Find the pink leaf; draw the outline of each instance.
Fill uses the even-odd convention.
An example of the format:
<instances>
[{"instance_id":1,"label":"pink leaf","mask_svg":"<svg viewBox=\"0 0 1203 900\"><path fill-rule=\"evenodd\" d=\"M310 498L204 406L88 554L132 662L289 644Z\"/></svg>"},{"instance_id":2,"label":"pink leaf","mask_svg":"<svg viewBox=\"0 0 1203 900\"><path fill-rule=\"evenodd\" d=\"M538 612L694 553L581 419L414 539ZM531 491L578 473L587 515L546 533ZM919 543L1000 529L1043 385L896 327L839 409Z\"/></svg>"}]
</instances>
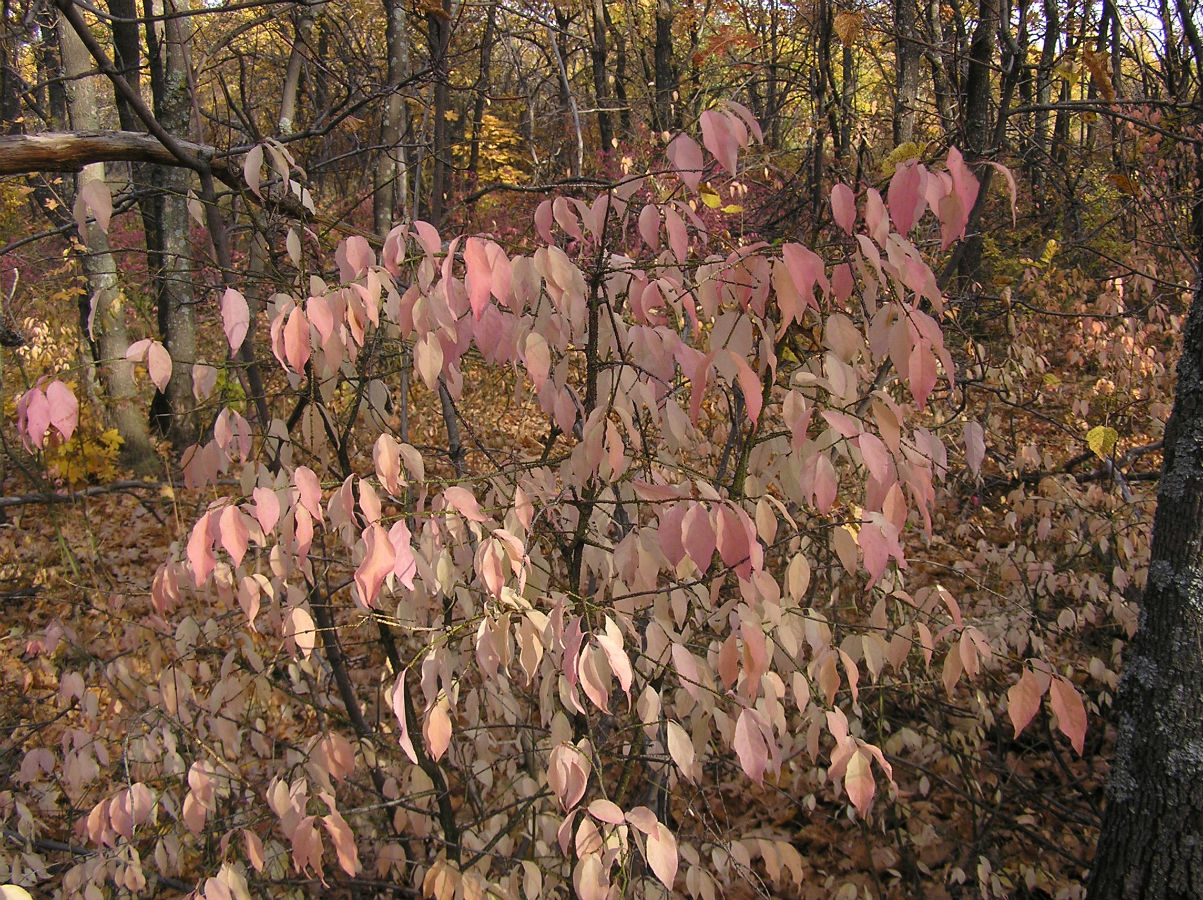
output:
<instances>
[{"instance_id":1,"label":"pink leaf","mask_svg":"<svg viewBox=\"0 0 1203 900\"><path fill-rule=\"evenodd\" d=\"M544 200L539 205L536 210L534 218L537 233L542 240L548 244L553 244L553 239L551 228L553 220L552 200Z\"/></svg>"},{"instance_id":2,"label":"pink leaf","mask_svg":"<svg viewBox=\"0 0 1203 900\"><path fill-rule=\"evenodd\" d=\"M725 114L715 110L708 110L702 113L699 120L702 132L704 145L725 169L733 175L737 175L739 145L728 118Z\"/></svg>"},{"instance_id":3,"label":"pink leaf","mask_svg":"<svg viewBox=\"0 0 1203 900\"><path fill-rule=\"evenodd\" d=\"M240 564L247 550L249 533L241 511L237 506L231 504L224 508L219 518L218 527L222 545L230 555L236 568Z\"/></svg>"},{"instance_id":4,"label":"pink leaf","mask_svg":"<svg viewBox=\"0 0 1203 900\"><path fill-rule=\"evenodd\" d=\"M146 361L148 372L152 381L160 391L166 391L172 370L172 360L168 351L159 341L150 341L147 346L146 355Z\"/></svg>"},{"instance_id":5,"label":"pink leaf","mask_svg":"<svg viewBox=\"0 0 1203 900\"><path fill-rule=\"evenodd\" d=\"M1039 679L1032 670L1025 667L1019 681L1008 690L1008 715L1012 721L1016 738L1024 730L1038 711L1041 698L1044 692Z\"/></svg>"},{"instance_id":6,"label":"pink leaf","mask_svg":"<svg viewBox=\"0 0 1203 900\"><path fill-rule=\"evenodd\" d=\"M424 729L424 738L427 749L432 759L436 762L445 754L449 746L452 729L452 724L443 703L436 703L427 713Z\"/></svg>"},{"instance_id":7,"label":"pink leaf","mask_svg":"<svg viewBox=\"0 0 1203 900\"><path fill-rule=\"evenodd\" d=\"M1087 714L1081 698L1072 682L1058 674L1052 680L1049 687L1049 696L1050 704L1057 717L1059 730L1069 738L1076 752L1081 756L1084 749L1084 742L1087 726Z\"/></svg>"},{"instance_id":8,"label":"pink leaf","mask_svg":"<svg viewBox=\"0 0 1203 900\"><path fill-rule=\"evenodd\" d=\"M365 555L354 576L357 592L356 601L367 610L373 608L377 596L385 578L393 572L396 560L395 550L387 534L379 524L373 524L363 531L363 537L366 547Z\"/></svg>"},{"instance_id":9,"label":"pink leaf","mask_svg":"<svg viewBox=\"0 0 1203 900\"><path fill-rule=\"evenodd\" d=\"M734 733L733 746L739 758L741 766L747 775L758 784L762 784L763 775L768 759L768 748L760 725L757 721L755 713L751 709L744 708L737 719Z\"/></svg>"},{"instance_id":10,"label":"pink leaf","mask_svg":"<svg viewBox=\"0 0 1203 900\"><path fill-rule=\"evenodd\" d=\"M646 843L648 864L658 879L671 891L673 887L678 867L678 856L675 838L664 824L657 822L654 832L647 836Z\"/></svg>"},{"instance_id":11,"label":"pink leaf","mask_svg":"<svg viewBox=\"0 0 1203 900\"><path fill-rule=\"evenodd\" d=\"M464 256L466 271L465 279L469 295L469 302L475 319L479 320L488 302L491 288L492 268L489 262L484 241L475 237L469 237L464 248Z\"/></svg>"},{"instance_id":12,"label":"pink leaf","mask_svg":"<svg viewBox=\"0 0 1203 900\"><path fill-rule=\"evenodd\" d=\"M391 494L397 494L402 484L400 462L400 442L390 434L382 433L375 443L373 450L373 459L377 474L386 490Z\"/></svg>"},{"instance_id":13,"label":"pink leaf","mask_svg":"<svg viewBox=\"0 0 1203 900\"><path fill-rule=\"evenodd\" d=\"M292 370L299 374L303 373L311 351L310 331L309 322L300 306L292 308L282 332L285 361Z\"/></svg>"},{"instance_id":14,"label":"pink leaf","mask_svg":"<svg viewBox=\"0 0 1203 900\"><path fill-rule=\"evenodd\" d=\"M899 234L907 235L927 203L921 196L922 172L918 162L911 160L899 165L892 178L888 189L887 196L890 216Z\"/></svg>"},{"instance_id":15,"label":"pink leaf","mask_svg":"<svg viewBox=\"0 0 1203 900\"><path fill-rule=\"evenodd\" d=\"M113 209L111 192L106 182L101 179L94 179L86 182L80 190L76 203L75 214L77 223L81 225L81 235L85 230L81 223L86 223L86 212L91 212L101 230L107 233Z\"/></svg>"},{"instance_id":16,"label":"pink leaf","mask_svg":"<svg viewBox=\"0 0 1203 900\"><path fill-rule=\"evenodd\" d=\"M869 188L866 194L865 215L865 221L868 232L875 242L884 248L888 240L890 223L886 208L878 191L873 188Z\"/></svg>"},{"instance_id":17,"label":"pink leaf","mask_svg":"<svg viewBox=\"0 0 1203 900\"><path fill-rule=\"evenodd\" d=\"M647 204L641 209L638 219L638 230L641 238L650 250L654 252L659 249L660 225L661 220L659 208L653 204Z\"/></svg>"},{"instance_id":18,"label":"pink leaf","mask_svg":"<svg viewBox=\"0 0 1203 900\"><path fill-rule=\"evenodd\" d=\"M423 336L415 343L414 352L415 368L425 384L432 391L437 391L439 377L442 371L444 359L442 346L437 334L432 332Z\"/></svg>"},{"instance_id":19,"label":"pink leaf","mask_svg":"<svg viewBox=\"0 0 1203 900\"><path fill-rule=\"evenodd\" d=\"M77 427L78 419L78 402L74 394L68 386L59 380L53 380L45 387L45 395L49 416L49 421L65 440L69 440Z\"/></svg>"},{"instance_id":20,"label":"pink leaf","mask_svg":"<svg viewBox=\"0 0 1203 900\"><path fill-rule=\"evenodd\" d=\"M292 608L286 617L284 630L287 636L292 637L303 656L307 659L312 653L316 644L316 629L312 618L308 611L299 605Z\"/></svg>"},{"instance_id":21,"label":"pink leaf","mask_svg":"<svg viewBox=\"0 0 1203 900\"><path fill-rule=\"evenodd\" d=\"M254 516L265 534L270 534L279 519L281 510L278 496L274 490L262 487L255 487L252 494L255 504L255 511Z\"/></svg>"},{"instance_id":22,"label":"pink leaf","mask_svg":"<svg viewBox=\"0 0 1203 900\"><path fill-rule=\"evenodd\" d=\"M322 817L322 824L330 835L338 857L340 867L350 876L356 876L361 869L353 832L347 823L339 813L332 811L329 815Z\"/></svg>"},{"instance_id":23,"label":"pink leaf","mask_svg":"<svg viewBox=\"0 0 1203 900\"><path fill-rule=\"evenodd\" d=\"M249 307L245 298L240 292L232 288L227 288L222 297L220 309L224 332L227 338L231 350L237 351L241 347L249 328L250 320Z\"/></svg>"},{"instance_id":24,"label":"pink leaf","mask_svg":"<svg viewBox=\"0 0 1203 900\"><path fill-rule=\"evenodd\" d=\"M870 758L863 750L858 747L848 760L844 776L844 785L850 800L862 816L866 814L875 793L875 781L872 771Z\"/></svg>"},{"instance_id":25,"label":"pink leaf","mask_svg":"<svg viewBox=\"0 0 1203 900\"><path fill-rule=\"evenodd\" d=\"M727 351L735 365L738 384L742 393L750 424L754 430L758 423L763 404L762 387L758 377L745 358L731 351Z\"/></svg>"},{"instance_id":26,"label":"pink leaf","mask_svg":"<svg viewBox=\"0 0 1203 900\"><path fill-rule=\"evenodd\" d=\"M472 493L462 486L451 486L444 490L443 495L447 504L466 519L475 522L482 523L487 521L487 517L481 512L478 502Z\"/></svg>"},{"instance_id":27,"label":"pink leaf","mask_svg":"<svg viewBox=\"0 0 1203 900\"><path fill-rule=\"evenodd\" d=\"M695 502L685 514L682 523L682 544L687 554L699 571L704 573L708 569L716 548L716 536L707 508L701 503Z\"/></svg>"},{"instance_id":28,"label":"pink leaf","mask_svg":"<svg viewBox=\"0 0 1203 900\"><path fill-rule=\"evenodd\" d=\"M406 670L401 670L395 682L391 698L393 710L400 726L399 742L401 747L412 763L417 764L418 758L409 733L409 726L406 713L406 695L407 687L405 681Z\"/></svg>"},{"instance_id":29,"label":"pink leaf","mask_svg":"<svg viewBox=\"0 0 1203 900\"><path fill-rule=\"evenodd\" d=\"M988 161L986 163L1002 174L1007 183L1008 187L1013 222L1013 226L1017 224L1017 186L1015 178L1010 169L1002 164L996 162Z\"/></svg>"},{"instance_id":30,"label":"pink leaf","mask_svg":"<svg viewBox=\"0 0 1203 900\"><path fill-rule=\"evenodd\" d=\"M667 146L666 153L670 164L684 183L692 190L696 190L700 181L703 168L703 158L701 149L691 137L682 133L673 138Z\"/></svg>"},{"instance_id":31,"label":"pink leaf","mask_svg":"<svg viewBox=\"0 0 1203 900\"><path fill-rule=\"evenodd\" d=\"M625 817L620 807L612 801L600 798L592 801L588 807L589 814L600 821L613 825L619 825L625 823Z\"/></svg>"},{"instance_id":32,"label":"pink leaf","mask_svg":"<svg viewBox=\"0 0 1203 900\"><path fill-rule=\"evenodd\" d=\"M688 257L689 240L685 224L678 213L672 209L666 209L664 213L665 228L669 239L669 244L674 256L678 262L684 263Z\"/></svg>"},{"instance_id":33,"label":"pink leaf","mask_svg":"<svg viewBox=\"0 0 1203 900\"><path fill-rule=\"evenodd\" d=\"M851 188L844 183L837 183L831 190L831 203L834 222L848 234L852 234L856 219L855 196Z\"/></svg>"},{"instance_id":34,"label":"pink leaf","mask_svg":"<svg viewBox=\"0 0 1203 900\"><path fill-rule=\"evenodd\" d=\"M303 465L297 467L293 474L293 480L301 504L315 520L322 521L323 516L321 506L322 492L317 475L308 467Z\"/></svg>"},{"instance_id":35,"label":"pink leaf","mask_svg":"<svg viewBox=\"0 0 1203 900\"><path fill-rule=\"evenodd\" d=\"M531 332L525 339L523 347L523 361L536 391L541 390L550 372L551 364L550 350L546 340L543 335L537 332Z\"/></svg>"},{"instance_id":36,"label":"pink leaf","mask_svg":"<svg viewBox=\"0 0 1203 900\"><path fill-rule=\"evenodd\" d=\"M548 772L548 784L559 800L562 807L565 811L571 810L577 805L584 794L588 779L588 773L583 755L577 747L567 743L561 743L551 750L549 759Z\"/></svg>"}]
</instances>

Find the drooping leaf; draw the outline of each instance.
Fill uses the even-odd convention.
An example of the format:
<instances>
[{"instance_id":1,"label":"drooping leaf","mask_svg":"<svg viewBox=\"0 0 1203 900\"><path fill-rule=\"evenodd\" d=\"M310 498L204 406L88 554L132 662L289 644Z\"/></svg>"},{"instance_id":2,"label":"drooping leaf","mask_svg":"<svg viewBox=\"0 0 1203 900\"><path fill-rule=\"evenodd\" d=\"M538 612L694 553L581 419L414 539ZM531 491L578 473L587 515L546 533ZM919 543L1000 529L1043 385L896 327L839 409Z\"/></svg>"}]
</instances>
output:
<instances>
[{"instance_id":1,"label":"drooping leaf","mask_svg":"<svg viewBox=\"0 0 1203 900\"><path fill-rule=\"evenodd\" d=\"M1087 714L1082 699L1072 682L1060 675L1052 677L1049 687L1049 700L1053 711L1057 716L1059 730L1069 738L1073 747L1080 757L1083 753L1087 726Z\"/></svg>"}]
</instances>

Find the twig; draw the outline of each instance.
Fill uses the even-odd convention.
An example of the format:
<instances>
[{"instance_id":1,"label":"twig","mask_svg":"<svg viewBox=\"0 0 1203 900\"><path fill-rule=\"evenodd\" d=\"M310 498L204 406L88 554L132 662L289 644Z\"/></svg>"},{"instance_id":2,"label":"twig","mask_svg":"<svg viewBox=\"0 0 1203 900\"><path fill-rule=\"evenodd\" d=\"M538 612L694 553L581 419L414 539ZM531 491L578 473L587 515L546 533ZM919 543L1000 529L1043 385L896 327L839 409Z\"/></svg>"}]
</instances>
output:
<instances>
[{"instance_id":1,"label":"twig","mask_svg":"<svg viewBox=\"0 0 1203 900\"><path fill-rule=\"evenodd\" d=\"M0 497L0 509L31 504L73 503L88 497L133 490L157 490L171 485L167 482L127 480L93 486L72 492L42 492L4 497Z\"/></svg>"}]
</instances>

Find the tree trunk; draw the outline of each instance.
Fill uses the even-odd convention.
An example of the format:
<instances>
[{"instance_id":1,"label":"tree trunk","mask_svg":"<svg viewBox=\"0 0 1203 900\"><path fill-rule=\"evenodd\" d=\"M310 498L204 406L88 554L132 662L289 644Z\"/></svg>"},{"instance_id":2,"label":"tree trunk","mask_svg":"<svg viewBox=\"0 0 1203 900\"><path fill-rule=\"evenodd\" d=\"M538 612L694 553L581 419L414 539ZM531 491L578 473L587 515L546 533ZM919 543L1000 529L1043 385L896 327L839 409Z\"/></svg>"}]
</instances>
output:
<instances>
[{"instance_id":1,"label":"tree trunk","mask_svg":"<svg viewBox=\"0 0 1203 900\"><path fill-rule=\"evenodd\" d=\"M426 15L429 52L434 83L431 192L428 207L428 217L433 224L440 225L445 212L446 196L451 165L450 126L448 115L450 108L450 93L448 53L451 30L451 0L443 0L438 14L429 11Z\"/></svg>"},{"instance_id":2,"label":"tree trunk","mask_svg":"<svg viewBox=\"0 0 1203 900\"><path fill-rule=\"evenodd\" d=\"M286 136L292 134L294 129L301 78L306 57L311 51L310 47L315 21L313 7L317 4L309 0L298 5L294 13L294 37L285 74L278 127L279 134Z\"/></svg>"},{"instance_id":3,"label":"tree trunk","mask_svg":"<svg viewBox=\"0 0 1203 900\"><path fill-rule=\"evenodd\" d=\"M403 219L407 212L408 182L407 154L403 142L407 127L407 109L398 87L402 81L409 77L409 42L405 0L385 0L387 67L387 77L390 90L385 105L382 124L383 155L376 166L373 190L373 219L376 233L382 237L391 229L399 214Z\"/></svg>"},{"instance_id":4,"label":"tree trunk","mask_svg":"<svg viewBox=\"0 0 1203 900\"><path fill-rule=\"evenodd\" d=\"M895 146L911 142L913 138L918 96L920 45L914 38L917 24L917 0L894 0L894 24L896 35L896 65L897 81L893 120L893 138Z\"/></svg>"},{"instance_id":5,"label":"tree trunk","mask_svg":"<svg viewBox=\"0 0 1203 900\"><path fill-rule=\"evenodd\" d=\"M155 172L156 186L162 191L159 212L161 256L155 276L155 291L160 335L173 360L172 375L165 394L166 401L160 425L178 451L194 442L197 434L194 406L192 368L197 361L194 284L196 277L186 196L190 178L188 171L178 167L164 167ZM154 35L156 22L148 15L147 29L148 44L155 37L160 51L152 70L152 89L155 115L161 125L171 134L186 134L189 129L191 98L185 60L183 25L178 17L161 22L162 35ZM169 0L163 11L174 12L174 4Z\"/></svg>"},{"instance_id":6,"label":"tree trunk","mask_svg":"<svg viewBox=\"0 0 1203 900\"><path fill-rule=\"evenodd\" d=\"M125 353L129 344L124 317L124 296L118 283L116 262L111 252L107 235L94 220L89 220L80 239L87 249L83 262L90 297L81 301L81 324L106 396L107 411L123 441L122 456L136 472L149 473L158 469L158 463L150 438L146 420L137 403L137 389ZM63 73L67 81L66 99L72 128L96 131L99 126L97 98L92 78L85 74L92 70L91 58L69 23L60 16L58 23L59 44ZM105 181L104 163L94 163L84 167L76 177L76 194L92 181Z\"/></svg>"},{"instance_id":7,"label":"tree trunk","mask_svg":"<svg viewBox=\"0 0 1203 900\"><path fill-rule=\"evenodd\" d=\"M1203 898L1203 148L1196 144L1193 228L1196 257L1196 291L1185 327L1174 406L1165 432L1163 469L1159 486L1148 578L1137 632L1127 650L1122 680L1115 704L1118 740L1107 791L1107 802L1097 851L1087 887L1087 898ZM1198 75L1203 77L1203 43L1185 0L1177 3ZM1195 120L1203 125L1203 96L1196 95Z\"/></svg>"},{"instance_id":8,"label":"tree trunk","mask_svg":"<svg viewBox=\"0 0 1203 900\"><path fill-rule=\"evenodd\" d=\"M678 88L675 65L673 60L672 31L674 12L672 3L668 0L657 0L655 11L655 36L653 69L654 75L655 101L653 109L656 129L663 132L674 130L678 125L675 111Z\"/></svg>"},{"instance_id":9,"label":"tree trunk","mask_svg":"<svg viewBox=\"0 0 1203 900\"><path fill-rule=\"evenodd\" d=\"M491 87L491 70L497 5L496 1L489 5L481 42L479 71L475 91L468 171L473 178L478 178L480 147L486 96Z\"/></svg>"},{"instance_id":10,"label":"tree trunk","mask_svg":"<svg viewBox=\"0 0 1203 900\"><path fill-rule=\"evenodd\" d=\"M614 136L611 115L609 111L610 103L607 33L604 0L592 0L591 6L592 16L592 43L590 51L599 136L600 149L604 154L614 150Z\"/></svg>"}]
</instances>

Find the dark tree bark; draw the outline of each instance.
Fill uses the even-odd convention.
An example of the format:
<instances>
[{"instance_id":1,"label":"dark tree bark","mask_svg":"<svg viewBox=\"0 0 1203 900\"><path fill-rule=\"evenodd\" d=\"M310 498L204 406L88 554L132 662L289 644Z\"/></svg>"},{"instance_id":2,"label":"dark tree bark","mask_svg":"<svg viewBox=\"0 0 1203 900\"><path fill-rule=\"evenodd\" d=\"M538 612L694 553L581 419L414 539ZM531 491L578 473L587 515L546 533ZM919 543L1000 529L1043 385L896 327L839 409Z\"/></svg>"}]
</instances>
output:
<instances>
[{"instance_id":1,"label":"dark tree bark","mask_svg":"<svg viewBox=\"0 0 1203 900\"><path fill-rule=\"evenodd\" d=\"M448 114L450 107L450 78L448 52L451 34L451 0L443 0L441 7L426 14L428 44L434 83L432 158L433 169L428 207L428 217L436 226L440 224L444 215L451 163L451 135Z\"/></svg>"},{"instance_id":2,"label":"dark tree bark","mask_svg":"<svg viewBox=\"0 0 1203 900\"><path fill-rule=\"evenodd\" d=\"M653 108L656 130L669 131L678 127L676 95L678 91L677 73L673 58L672 31L674 12L672 3L667 0L658 0L655 10L654 77L655 99Z\"/></svg>"},{"instance_id":3,"label":"dark tree bark","mask_svg":"<svg viewBox=\"0 0 1203 900\"><path fill-rule=\"evenodd\" d=\"M403 142L407 127L407 112L399 85L409 77L410 59L406 4L400 0L385 0L387 71L389 89L382 115L382 135L383 153L374 170L375 178L373 189L373 220L377 235L386 235L399 216L404 217L407 210L408 186L408 163L406 149Z\"/></svg>"},{"instance_id":4,"label":"dark tree bark","mask_svg":"<svg viewBox=\"0 0 1203 900\"><path fill-rule=\"evenodd\" d=\"M1137 632L1126 650L1123 675L1115 706L1118 740L1107 791L1107 804L1094 864L1087 887L1088 900L1107 898L1203 898L1203 147L1195 145L1196 177L1192 224L1196 255L1196 290L1184 331L1175 400L1164 438L1165 455L1154 524L1148 578ZM1203 43L1186 0L1177 3L1201 85L1203 81ZM1203 125L1203 94L1195 95L1195 122Z\"/></svg>"},{"instance_id":5,"label":"dark tree bark","mask_svg":"<svg viewBox=\"0 0 1203 900\"><path fill-rule=\"evenodd\" d=\"M603 153L614 150L614 136L611 115L609 111L610 101L607 35L604 0L592 0L591 4L592 18L591 22L592 40L590 52L598 126L600 147Z\"/></svg>"}]
</instances>

